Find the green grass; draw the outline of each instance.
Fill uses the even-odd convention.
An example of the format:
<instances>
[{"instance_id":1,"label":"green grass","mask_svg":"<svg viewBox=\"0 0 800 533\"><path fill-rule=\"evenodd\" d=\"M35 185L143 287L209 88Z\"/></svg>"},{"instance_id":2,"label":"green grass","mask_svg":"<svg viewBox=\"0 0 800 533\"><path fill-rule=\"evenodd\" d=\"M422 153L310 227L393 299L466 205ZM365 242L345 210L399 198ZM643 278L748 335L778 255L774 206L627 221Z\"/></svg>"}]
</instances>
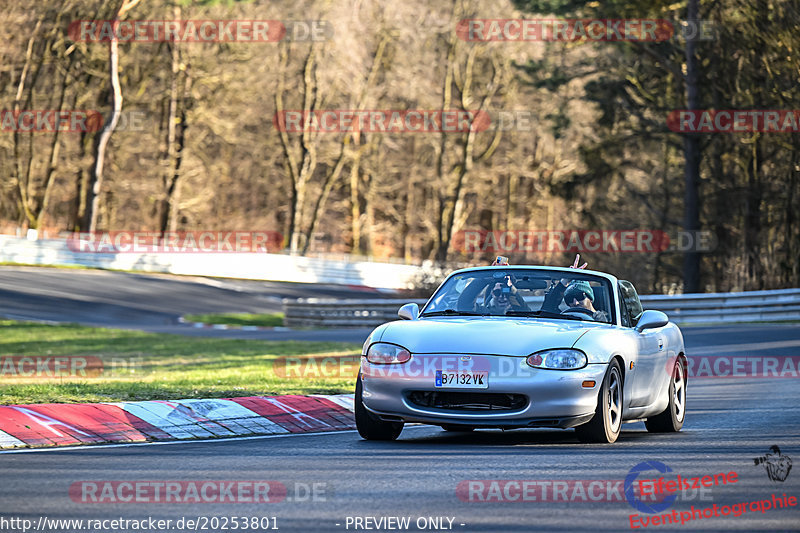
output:
<instances>
[{"instance_id":1,"label":"green grass","mask_svg":"<svg viewBox=\"0 0 800 533\"><path fill-rule=\"evenodd\" d=\"M158 334L70 325L48 325L0 320L0 404L60 403L195 398L218 398L257 395L300 394L329 394L353 392L360 345L332 342L271 341L224 339ZM102 372L88 372L84 375L56 377L22 377L13 373L8 364L17 364L21 356L34 357L86 356L88 361L102 360ZM315 371L321 366L301 367L311 369L300 376L285 377L280 362L284 356L309 358L330 363L326 371ZM346 363L342 371L338 365L330 364L335 359Z\"/></svg>"},{"instance_id":2,"label":"green grass","mask_svg":"<svg viewBox=\"0 0 800 533\"><path fill-rule=\"evenodd\" d=\"M197 322L213 324L221 324L245 326L257 326L268 327L283 326L284 313L262 314L230 313L226 314L197 314L184 316L184 319L191 322Z\"/></svg>"}]
</instances>

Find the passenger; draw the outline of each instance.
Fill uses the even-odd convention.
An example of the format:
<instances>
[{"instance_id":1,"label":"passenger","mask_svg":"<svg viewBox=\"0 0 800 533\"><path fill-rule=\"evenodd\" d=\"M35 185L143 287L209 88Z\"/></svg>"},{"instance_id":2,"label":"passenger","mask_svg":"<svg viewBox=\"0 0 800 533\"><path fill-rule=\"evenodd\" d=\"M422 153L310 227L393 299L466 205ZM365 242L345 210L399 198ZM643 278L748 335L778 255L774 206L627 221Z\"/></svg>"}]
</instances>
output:
<instances>
[{"instance_id":1,"label":"passenger","mask_svg":"<svg viewBox=\"0 0 800 533\"><path fill-rule=\"evenodd\" d=\"M487 308L490 314L504 314L511 308L510 291L508 286L505 292L503 290L503 284L498 282L494 286L491 292L491 296L488 303Z\"/></svg>"},{"instance_id":2,"label":"passenger","mask_svg":"<svg viewBox=\"0 0 800 533\"><path fill-rule=\"evenodd\" d=\"M490 314L497 315L503 315L510 310L521 311L528 310L527 306L516 288L513 284L510 277L506 277L505 282L499 282L495 283L491 291L490 298L486 307Z\"/></svg>"}]
</instances>

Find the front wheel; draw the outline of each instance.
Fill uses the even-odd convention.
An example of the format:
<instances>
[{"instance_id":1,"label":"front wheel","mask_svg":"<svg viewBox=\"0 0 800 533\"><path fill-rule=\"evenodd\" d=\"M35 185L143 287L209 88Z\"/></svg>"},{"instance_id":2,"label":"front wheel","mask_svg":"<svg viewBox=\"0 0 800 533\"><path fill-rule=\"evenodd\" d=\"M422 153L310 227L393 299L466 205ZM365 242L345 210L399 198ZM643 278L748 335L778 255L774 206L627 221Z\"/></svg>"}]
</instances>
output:
<instances>
[{"instance_id":1,"label":"front wheel","mask_svg":"<svg viewBox=\"0 0 800 533\"><path fill-rule=\"evenodd\" d=\"M354 402L356 427L361 437L367 440L395 440L400 434L404 426L403 422L387 422L382 420L367 410L363 404L363 387L360 373L357 378Z\"/></svg>"},{"instance_id":2,"label":"front wheel","mask_svg":"<svg viewBox=\"0 0 800 533\"><path fill-rule=\"evenodd\" d=\"M657 415L648 418L645 422L645 426L649 432L662 433L677 432L681 430L685 419L686 393L686 385L685 370L680 357L676 362L672 372L672 376L668 390L669 397L669 401L665 410Z\"/></svg>"},{"instance_id":3,"label":"front wheel","mask_svg":"<svg viewBox=\"0 0 800 533\"><path fill-rule=\"evenodd\" d=\"M623 385L620 368L615 358L610 363L599 392L596 410L592 419L585 424L576 427L576 434L581 442L602 443L612 443L616 441L621 430L623 398Z\"/></svg>"}]
</instances>

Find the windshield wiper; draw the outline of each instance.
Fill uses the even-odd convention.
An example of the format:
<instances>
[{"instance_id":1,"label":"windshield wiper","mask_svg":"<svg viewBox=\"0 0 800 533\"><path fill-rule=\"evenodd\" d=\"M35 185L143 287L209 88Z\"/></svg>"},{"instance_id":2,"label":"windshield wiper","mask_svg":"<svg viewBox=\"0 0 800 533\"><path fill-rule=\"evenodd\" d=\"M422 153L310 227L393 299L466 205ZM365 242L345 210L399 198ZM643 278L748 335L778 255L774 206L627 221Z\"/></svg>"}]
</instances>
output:
<instances>
[{"instance_id":1,"label":"windshield wiper","mask_svg":"<svg viewBox=\"0 0 800 533\"><path fill-rule=\"evenodd\" d=\"M467 311L459 311L452 309L444 309L446 310L439 311L427 312L420 315L421 317L432 316L485 316L480 313L471 312Z\"/></svg>"},{"instance_id":2,"label":"windshield wiper","mask_svg":"<svg viewBox=\"0 0 800 533\"><path fill-rule=\"evenodd\" d=\"M511 310L506 312L505 316L512 316L533 317L562 319L583 321L583 319L575 316L565 315L558 313L543 310L535 311L523 311Z\"/></svg>"},{"instance_id":3,"label":"windshield wiper","mask_svg":"<svg viewBox=\"0 0 800 533\"><path fill-rule=\"evenodd\" d=\"M551 318L572 320L585 321L583 318L577 316L569 315L565 315L559 312L544 311L544 310L540 312L542 317Z\"/></svg>"}]
</instances>

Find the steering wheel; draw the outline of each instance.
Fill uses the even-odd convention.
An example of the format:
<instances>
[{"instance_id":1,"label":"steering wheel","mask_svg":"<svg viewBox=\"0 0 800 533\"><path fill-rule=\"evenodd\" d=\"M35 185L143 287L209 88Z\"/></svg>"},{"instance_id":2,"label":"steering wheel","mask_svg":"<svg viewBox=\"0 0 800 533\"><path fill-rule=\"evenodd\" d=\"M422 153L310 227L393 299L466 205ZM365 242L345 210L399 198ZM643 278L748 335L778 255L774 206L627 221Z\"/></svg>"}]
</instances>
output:
<instances>
[{"instance_id":1,"label":"steering wheel","mask_svg":"<svg viewBox=\"0 0 800 533\"><path fill-rule=\"evenodd\" d=\"M569 307L569 308L561 312L561 314L569 314L571 313L584 314L593 319L595 314L591 311L582 307Z\"/></svg>"}]
</instances>

